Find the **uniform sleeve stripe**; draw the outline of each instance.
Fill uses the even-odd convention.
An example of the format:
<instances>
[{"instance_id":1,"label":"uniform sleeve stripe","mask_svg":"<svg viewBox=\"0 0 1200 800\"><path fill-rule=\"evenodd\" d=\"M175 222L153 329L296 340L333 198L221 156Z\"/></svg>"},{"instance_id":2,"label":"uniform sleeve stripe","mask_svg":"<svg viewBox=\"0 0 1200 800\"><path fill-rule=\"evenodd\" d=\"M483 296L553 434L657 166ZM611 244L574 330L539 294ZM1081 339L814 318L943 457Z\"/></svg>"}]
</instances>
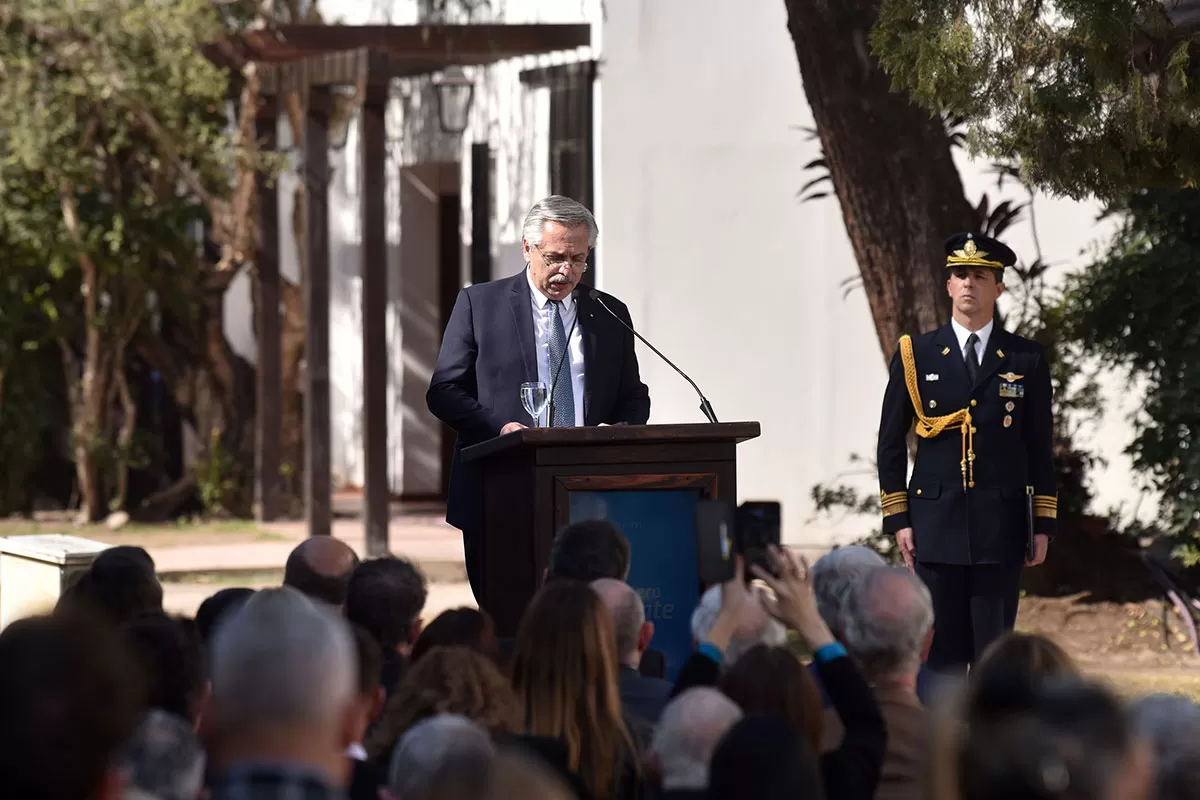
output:
<instances>
[{"instance_id":1,"label":"uniform sleeve stripe","mask_svg":"<svg viewBox=\"0 0 1200 800\"><path fill-rule=\"evenodd\" d=\"M1057 519L1057 513L1056 509L1043 508L1035 507L1034 512L1035 517L1050 519Z\"/></svg>"},{"instance_id":2,"label":"uniform sleeve stripe","mask_svg":"<svg viewBox=\"0 0 1200 800\"><path fill-rule=\"evenodd\" d=\"M883 514L884 518L903 513L907 513L908 509L907 503L903 503L892 507L885 508Z\"/></svg>"}]
</instances>

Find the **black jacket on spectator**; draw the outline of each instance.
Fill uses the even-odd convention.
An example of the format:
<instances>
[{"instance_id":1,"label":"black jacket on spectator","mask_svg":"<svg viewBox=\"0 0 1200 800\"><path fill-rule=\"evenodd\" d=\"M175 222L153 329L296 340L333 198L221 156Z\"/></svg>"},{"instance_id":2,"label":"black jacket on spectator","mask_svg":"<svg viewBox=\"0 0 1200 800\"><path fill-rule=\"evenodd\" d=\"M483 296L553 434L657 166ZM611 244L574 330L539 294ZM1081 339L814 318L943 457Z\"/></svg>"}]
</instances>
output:
<instances>
[{"instance_id":1,"label":"black jacket on spectator","mask_svg":"<svg viewBox=\"0 0 1200 800\"><path fill-rule=\"evenodd\" d=\"M820 680L845 728L845 735L840 748L820 756L820 768L827 798L840 800L872 800L880 777L887 741L885 723L872 691L848 656L840 656L816 665ZM704 653L694 653L682 669L670 697L695 686L715 686L720 676L720 666ZM817 749L820 743L814 742L812 746Z\"/></svg>"},{"instance_id":2,"label":"black jacket on spectator","mask_svg":"<svg viewBox=\"0 0 1200 800\"><path fill-rule=\"evenodd\" d=\"M673 686L667 681L659 678L647 677L630 667L622 665L619 669L620 696L625 712L652 723L657 723Z\"/></svg>"}]
</instances>

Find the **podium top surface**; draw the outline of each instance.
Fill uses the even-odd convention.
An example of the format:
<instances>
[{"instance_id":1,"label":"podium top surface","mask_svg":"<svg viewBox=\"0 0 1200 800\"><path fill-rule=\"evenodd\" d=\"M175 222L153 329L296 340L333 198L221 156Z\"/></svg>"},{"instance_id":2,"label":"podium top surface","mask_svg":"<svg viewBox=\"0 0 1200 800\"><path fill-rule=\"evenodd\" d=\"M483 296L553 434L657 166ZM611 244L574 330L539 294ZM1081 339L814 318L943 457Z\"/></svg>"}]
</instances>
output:
<instances>
[{"instance_id":1,"label":"podium top surface","mask_svg":"<svg viewBox=\"0 0 1200 800\"><path fill-rule=\"evenodd\" d=\"M465 463L505 451L524 448L587 446L621 444L673 444L719 442L742 442L760 436L759 422L733 422L729 423L715 423L571 427L525 428L463 449L462 458Z\"/></svg>"}]
</instances>

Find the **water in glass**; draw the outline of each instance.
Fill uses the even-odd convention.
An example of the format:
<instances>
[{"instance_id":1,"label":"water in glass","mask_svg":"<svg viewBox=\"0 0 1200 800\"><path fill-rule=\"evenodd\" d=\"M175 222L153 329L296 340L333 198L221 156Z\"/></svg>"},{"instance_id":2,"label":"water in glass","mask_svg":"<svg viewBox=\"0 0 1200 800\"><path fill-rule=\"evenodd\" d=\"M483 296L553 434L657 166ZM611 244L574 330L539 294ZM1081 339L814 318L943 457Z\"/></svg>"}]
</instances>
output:
<instances>
[{"instance_id":1,"label":"water in glass","mask_svg":"<svg viewBox=\"0 0 1200 800\"><path fill-rule=\"evenodd\" d=\"M533 418L534 427L541 427L541 416L547 404L549 397L546 383L540 382L523 383L521 387L521 398L524 409Z\"/></svg>"}]
</instances>

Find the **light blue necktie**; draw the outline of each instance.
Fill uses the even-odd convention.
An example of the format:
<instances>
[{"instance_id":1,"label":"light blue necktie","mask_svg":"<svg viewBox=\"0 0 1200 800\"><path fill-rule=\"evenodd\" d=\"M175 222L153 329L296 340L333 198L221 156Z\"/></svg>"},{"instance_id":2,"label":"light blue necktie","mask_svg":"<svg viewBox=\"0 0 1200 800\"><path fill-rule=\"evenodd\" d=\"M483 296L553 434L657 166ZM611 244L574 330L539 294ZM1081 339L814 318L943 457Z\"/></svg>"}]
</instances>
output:
<instances>
[{"instance_id":1,"label":"light blue necktie","mask_svg":"<svg viewBox=\"0 0 1200 800\"><path fill-rule=\"evenodd\" d=\"M552 427L570 427L575 425L575 416L572 373L567 338L561 314L562 301L552 301L553 313L549 328L549 365L551 381L554 381L554 371L558 369L558 378L552 386L551 405L552 416L550 423Z\"/></svg>"}]
</instances>

